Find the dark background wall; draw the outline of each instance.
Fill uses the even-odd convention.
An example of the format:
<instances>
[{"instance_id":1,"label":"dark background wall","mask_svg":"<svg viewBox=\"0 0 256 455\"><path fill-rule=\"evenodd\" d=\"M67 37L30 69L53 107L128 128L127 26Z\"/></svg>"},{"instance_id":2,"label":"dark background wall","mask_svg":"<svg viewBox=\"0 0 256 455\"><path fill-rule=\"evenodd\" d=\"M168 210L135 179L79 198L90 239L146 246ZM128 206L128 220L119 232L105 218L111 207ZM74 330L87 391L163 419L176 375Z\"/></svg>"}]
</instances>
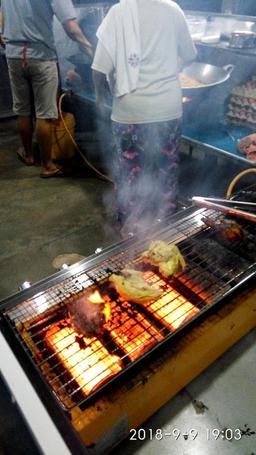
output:
<instances>
[{"instance_id":1,"label":"dark background wall","mask_svg":"<svg viewBox=\"0 0 256 455\"><path fill-rule=\"evenodd\" d=\"M174 0L180 5L182 9L186 10L197 11L205 11L218 13L225 12L241 15L256 15L256 0ZM79 5L91 3L97 3L97 0L73 0L73 3ZM100 3L117 3L119 0L100 0ZM0 5L2 1L0 0Z\"/></svg>"},{"instance_id":2,"label":"dark background wall","mask_svg":"<svg viewBox=\"0 0 256 455\"><path fill-rule=\"evenodd\" d=\"M218 12L216 13L221 12L222 0L176 0L176 2L180 5L183 10L192 10L201 11Z\"/></svg>"},{"instance_id":3,"label":"dark background wall","mask_svg":"<svg viewBox=\"0 0 256 455\"><path fill-rule=\"evenodd\" d=\"M220 12L221 8L222 0L173 0L175 1L184 9L198 10L205 11ZM73 3L76 4L97 3L97 0L93 1L94 0L73 0ZM116 3L119 1L117 0L100 0L100 3Z\"/></svg>"},{"instance_id":4,"label":"dark background wall","mask_svg":"<svg viewBox=\"0 0 256 455\"><path fill-rule=\"evenodd\" d=\"M233 14L250 15L256 16L256 1L254 0L233 0L232 11Z\"/></svg>"}]
</instances>

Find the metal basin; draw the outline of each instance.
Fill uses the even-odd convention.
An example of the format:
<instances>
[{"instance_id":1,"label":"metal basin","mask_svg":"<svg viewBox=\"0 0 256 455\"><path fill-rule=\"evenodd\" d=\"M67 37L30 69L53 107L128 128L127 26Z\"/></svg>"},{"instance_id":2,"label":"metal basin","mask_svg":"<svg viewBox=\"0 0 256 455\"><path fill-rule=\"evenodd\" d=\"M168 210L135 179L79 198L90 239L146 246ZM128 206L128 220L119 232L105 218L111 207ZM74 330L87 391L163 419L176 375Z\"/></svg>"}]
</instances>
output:
<instances>
[{"instance_id":1,"label":"metal basin","mask_svg":"<svg viewBox=\"0 0 256 455\"><path fill-rule=\"evenodd\" d=\"M190 97L200 94L205 91L212 87L218 86L228 80L235 66L231 64L221 67L215 66L210 64L195 62L189 66L184 69L181 74L182 74L198 81L202 84L197 87L182 87L183 95Z\"/></svg>"},{"instance_id":2,"label":"metal basin","mask_svg":"<svg viewBox=\"0 0 256 455\"><path fill-rule=\"evenodd\" d=\"M231 33L231 37L230 39L229 46L233 48L255 48L256 46L256 33L252 31L235 31Z\"/></svg>"}]
</instances>

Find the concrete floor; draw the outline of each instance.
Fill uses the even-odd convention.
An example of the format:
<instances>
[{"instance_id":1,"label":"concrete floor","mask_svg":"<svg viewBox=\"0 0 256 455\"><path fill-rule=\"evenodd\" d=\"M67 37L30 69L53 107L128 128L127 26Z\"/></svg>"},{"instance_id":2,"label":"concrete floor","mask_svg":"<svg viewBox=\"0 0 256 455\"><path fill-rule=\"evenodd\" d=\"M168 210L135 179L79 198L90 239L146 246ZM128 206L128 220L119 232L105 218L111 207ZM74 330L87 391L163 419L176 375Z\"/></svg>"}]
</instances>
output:
<instances>
[{"instance_id":1,"label":"concrete floor","mask_svg":"<svg viewBox=\"0 0 256 455\"><path fill-rule=\"evenodd\" d=\"M18 161L15 151L20 143L16 131L16 122L12 120L0 122L0 135L1 185L0 192L1 196L0 259L1 276L0 285L0 299L18 290L19 284L27 280L33 283L53 273L52 261L57 255L67 253L78 253L84 256L94 253L96 248L114 242L117 238L113 230L107 226L102 200L103 193L110 190L110 185L89 174L86 170L66 178L43 179L39 178L40 167L27 167Z\"/></svg>"},{"instance_id":2,"label":"concrete floor","mask_svg":"<svg viewBox=\"0 0 256 455\"><path fill-rule=\"evenodd\" d=\"M256 403L255 390L256 374L254 366L256 359L255 349L256 337L256 329L241 340L171 400L158 412L142 426L149 436L149 428L153 430L153 435L159 427L163 432L163 440L150 439L148 435L145 441L126 441L116 450L115 455L153 455L157 454L166 455L256 455ZM227 441L220 436L216 442L213 435L207 441L207 430L219 429L221 430L226 428L241 429L246 433L239 441ZM186 433L194 429L198 432L196 438L192 440L193 431L186 441L182 435L176 440L170 436L164 436L164 434L172 432L176 427L181 433Z\"/></svg>"},{"instance_id":3,"label":"concrete floor","mask_svg":"<svg viewBox=\"0 0 256 455\"><path fill-rule=\"evenodd\" d=\"M110 187L82 168L68 178L43 180L39 178L40 167L25 167L17 160L15 151L19 143L15 120L0 120L0 168L1 176L0 197L1 203L0 222L0 299L16 292L20 283L27 280L33 283L53 273L52 261L57 255L67 253L76 253L87 256L93 253L97 247L110 245L119 239L109 224L103 202L106 192L110 192ZM183 431L190 428L198 428L199 434L193 443L182 438L175 442L167 437L160 441L126 442L115 451L118 455L122 453L148 455L158 452L162 454L205 455L252 455L256 448L256 434L244 436L241 441L206 441L206 428L249 428L256 431L256 396L254 392L256 379L254 345L256 338L256 331L253 331L210 367L146 423L144 428L161 428L166 431L171 427L178 427ZM207 174L205 170L205 162L199 152L192 158L186 152L182 156L180 178L182 199L198 194L224 196L229 181L245 167L228 160L207 158ZM4 385L0 382L0 455L38 454ZM193 399L204 402L203 412L199 413Z\"/></svg>"}]
</instances>

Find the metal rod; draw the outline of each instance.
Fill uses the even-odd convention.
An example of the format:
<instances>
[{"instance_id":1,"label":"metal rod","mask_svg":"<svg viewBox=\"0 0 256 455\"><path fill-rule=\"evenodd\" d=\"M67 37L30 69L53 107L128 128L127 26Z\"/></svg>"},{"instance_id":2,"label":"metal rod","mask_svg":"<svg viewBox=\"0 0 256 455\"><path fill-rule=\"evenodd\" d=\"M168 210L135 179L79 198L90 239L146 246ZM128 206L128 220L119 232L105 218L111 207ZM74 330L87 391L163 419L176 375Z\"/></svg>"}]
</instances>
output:
<instances>
[{"instance_id":1,"label":"metal rod","mask_svg":"<svg viewBox=\"0 0 256 455\"><path fill-rule=\"evenodd\" d=\"M220 204L214 203L202 197L193 197L192 200L193 204L198 206L201 207L218 210L222 212L242 218L247 220L250 221L256 222L256 214L252 214L252 213L241 210L236 209Z\"/></svg>"},{"instance_id":2,"label":"metal rod","mask_svg":"<svg viewBox=\"0 0 256 455\"><path fill-rule=\"evenodd\" d=\"M231 206L231 208L235 206L239 207L239 205L242 209L242 207L256 210L256 203L252 202L242 201L232 200L221 198L215 198L203 197L204 200L207 201L215 203L228 204L226 205ZM192 201L198 197L194 196L196 197L192 198Z\"/></svg>"}]
</instances>

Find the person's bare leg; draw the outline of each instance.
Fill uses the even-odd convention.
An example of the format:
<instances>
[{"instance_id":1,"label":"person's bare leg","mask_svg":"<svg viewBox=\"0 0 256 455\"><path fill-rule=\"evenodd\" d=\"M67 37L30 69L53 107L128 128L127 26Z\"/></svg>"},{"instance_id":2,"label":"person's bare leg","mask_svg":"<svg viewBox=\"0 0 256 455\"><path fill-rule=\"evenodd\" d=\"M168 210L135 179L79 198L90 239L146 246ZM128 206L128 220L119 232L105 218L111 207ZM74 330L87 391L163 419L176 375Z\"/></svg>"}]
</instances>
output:
<instances>
[{"instance_id":1,"label":"person's bare leg","mask_svg":"<svg viewBox=\"0 0 256 455\"><path fill-rule=\"evenodd\" d=\"M52 135L51 124L51 120L45 119L36 119L36 135L40 150L41 156L42 173L53 172L59 169L53 162L51 156Z\"/></svg>"},{"instance_id":2,"label":"person's bare leg","mask_svg":"<svg viewBox=\"0 0 256 455\"><path fill-rule=\"evenodd\" d=\"M33 126L33 121L31 117L29 116L19 116L18 119L18 127L22 142L23 148L23 150L18 149L17 153L24 158L25 162L28 164L32 164L34 163L34 159L32 149Z\"/></svg>"}]
</instances>

